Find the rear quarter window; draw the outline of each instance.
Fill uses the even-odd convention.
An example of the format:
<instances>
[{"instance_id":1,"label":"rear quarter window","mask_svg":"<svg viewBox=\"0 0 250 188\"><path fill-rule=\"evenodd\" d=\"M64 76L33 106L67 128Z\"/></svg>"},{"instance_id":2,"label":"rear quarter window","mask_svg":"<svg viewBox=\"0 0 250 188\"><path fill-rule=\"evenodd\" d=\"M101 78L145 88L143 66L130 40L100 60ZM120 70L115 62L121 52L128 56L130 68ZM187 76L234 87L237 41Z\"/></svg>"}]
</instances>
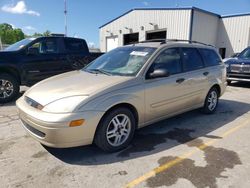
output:
<instances>
[{"instance_id":1,"label":"rear quarter window","mask_svg":"<svg viewBox=\"0 0 250 188\"><path fill-rule=\"evenodd\" d=\"M211 49L199 49L200 52L203 57L204 61L206 66L212 66L219 65L221 63L221 59L215 51Z\"/></svg>"},{"instance_id":2,"label":"rear quarter window","mask_svg":"<svg viewBox=\"0 0 250 188\"><path fill-rule=\"evenodd\" d=\"M83 52L88 53L88 48L86 44L83 40L69 39L65 39L64 41L65 43L65 47L66 51L73 52Z\"/></svg>"}]
</instances>

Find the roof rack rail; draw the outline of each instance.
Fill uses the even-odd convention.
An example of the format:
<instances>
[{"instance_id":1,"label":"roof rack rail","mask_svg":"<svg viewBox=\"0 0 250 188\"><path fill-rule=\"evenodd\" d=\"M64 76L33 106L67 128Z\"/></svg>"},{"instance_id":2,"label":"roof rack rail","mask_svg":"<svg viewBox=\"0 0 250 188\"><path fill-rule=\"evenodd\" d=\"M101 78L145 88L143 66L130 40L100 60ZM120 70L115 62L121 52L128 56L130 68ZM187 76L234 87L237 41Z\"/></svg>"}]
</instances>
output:
<instances>
[{"instance_id":1,"label":"roof rack rail","mask_svg":"<svg viewBox=\"0 0 250 188\"><path fill-rule=\"evenodd\" d=\"M167 40L165 39L149 39L151 40L139 41L139 43L155 42L165 42Z\"/></svg>"},{"instance_id":2,"label":"roof rack rail","mask_svg":"<svg viewBox=\"0 0 250 188\"><path fill-rule=\"evenodd\" d=\"M191 44L191 43L200 44L213 47L216 47L210 44L207 44L202 42L190 40L180 39L166 39L166 40L161 43L163 44L169 42L187 42Z\"/></svg>"},{"instance_id":3,"label":"roof rack rail","mask_svg":"<svg viewBox=\"0 0 250 188\"><path fill-rule=\"evenodd\" d=\"M213 45L200 42L191 40L179 39L154 39L150 40L140 41L139 43L155 42L160 42L160 44L164 44L168 42L187 42L191 44L194 43L194 44L198 44L214 47L216 46L213 46Z\"/></svg>"}]
</instances>

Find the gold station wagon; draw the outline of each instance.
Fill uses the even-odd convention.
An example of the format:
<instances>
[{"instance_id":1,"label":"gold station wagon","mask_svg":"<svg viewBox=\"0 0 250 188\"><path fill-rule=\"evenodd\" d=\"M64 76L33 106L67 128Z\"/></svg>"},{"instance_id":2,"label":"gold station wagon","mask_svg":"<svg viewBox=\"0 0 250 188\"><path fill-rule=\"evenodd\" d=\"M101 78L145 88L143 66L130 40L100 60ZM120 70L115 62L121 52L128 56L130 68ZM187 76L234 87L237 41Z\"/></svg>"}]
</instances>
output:
<instances>
[{"instance_id":1,"label":"gold station wagon","mask_svg":"<svg viewBox=\"0 0 250 188\"><path fill-rule=\"evenodd\" d=\"M43 144L52 147L71 147L90 144L94 143L105 151L116 151L128 146L134 135L135 130L158 121L193 109L202 108L205 113L213 113L216 109L219 97L224 93L226 86L226 68L214 47L193 41L171 40L152 40L117 48L103 55L81 70L66 73L46 79L30 88L17 102L23 126L29 134Z\"/></svg>"}]
</instances>

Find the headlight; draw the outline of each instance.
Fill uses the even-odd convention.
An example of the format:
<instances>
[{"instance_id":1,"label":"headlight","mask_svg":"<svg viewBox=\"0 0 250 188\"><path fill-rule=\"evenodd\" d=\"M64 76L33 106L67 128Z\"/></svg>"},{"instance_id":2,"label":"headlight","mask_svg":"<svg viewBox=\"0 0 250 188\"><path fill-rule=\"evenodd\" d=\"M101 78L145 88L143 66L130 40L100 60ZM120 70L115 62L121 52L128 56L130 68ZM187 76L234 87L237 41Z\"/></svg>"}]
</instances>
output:
<instances>
[{"instance_id":1,"label":"headlight","mask_svg":"<svg viewBox=\"0 0 250 188\"><path fill-rule=\"evenodd\" d=\"M73 97L68 97L57 100L46 105L42 110L42 111L54 113L68 113L73 112L76 107L84 100L89 96L71 96Z\"/></svg>"}]
</instances>

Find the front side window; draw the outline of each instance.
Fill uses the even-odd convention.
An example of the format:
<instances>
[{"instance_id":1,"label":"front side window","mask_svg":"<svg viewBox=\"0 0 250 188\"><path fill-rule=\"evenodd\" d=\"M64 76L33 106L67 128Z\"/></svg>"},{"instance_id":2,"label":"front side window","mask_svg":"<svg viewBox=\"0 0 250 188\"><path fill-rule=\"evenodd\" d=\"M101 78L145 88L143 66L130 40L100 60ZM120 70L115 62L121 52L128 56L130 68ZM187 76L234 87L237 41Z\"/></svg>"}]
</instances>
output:
<instances>
[{"instance_id":1,"label":"front side window","mask_svg":"<svg viewBox=\"0 0 250 188\"><path fill-rule=\"evenodd\" d=\"M43 40L33 44L31 47L31 48L38 49L36 50L40 53L38 54L45 54L56 53L58 52L57 43L56 45L56 41L55 39L52 39L48 40Z\"/></svg>"},{"instance_id":2,"label":"front side window","mask_svg":"<svg viewBox=\"0 0 250 188\"><path fill-rule=\"evenodd\" d=\"M199 49L199 50L201 53L204 59L205 63L206 66L210 66L219 65L221 61L220 57L217 54L214 50L208 49Z\"/></svg>"},{"instance_id":3,"label":"front side window","mask_svg":"<svg viewBox=\"0 0 250 188\"><path fill-rule=\"evenodd\" d=\"M196 48L182 48L183 56L183 69L185 72L195 70L202 68L203 68L203 62L201 56L198 52Z\"/></svg>"},{"instance_id":4,"label":"front side window","mask_svg":"<svg viewBox=\"0 0 250 188\"><path fill-rule=\"evenodd\" d=\"M152 69L151 67L150 70L154 69L163 69L167 70L170 74L170 75L178 73L182 72L181 71L181 58L180 53L178 48L170 48L172 49L167 49L160 53L160 54L156 59L152 65Z\"/></svg>"},{"instance_id":5,"label":"front side window","mask_svg":"<svg viewBox=\"0 0 250 188\"><path fill-rule=\"evenodd\" d=\"M94 61L85 68L83 70L88 72L105 73L111 75L130 76L134 76L140 71L142 67L153 53L156 49L156 48L147 47L131 46L127 46L129 47L125 47L117 48L101 56Z\"/></svg>"}]
</instances>

